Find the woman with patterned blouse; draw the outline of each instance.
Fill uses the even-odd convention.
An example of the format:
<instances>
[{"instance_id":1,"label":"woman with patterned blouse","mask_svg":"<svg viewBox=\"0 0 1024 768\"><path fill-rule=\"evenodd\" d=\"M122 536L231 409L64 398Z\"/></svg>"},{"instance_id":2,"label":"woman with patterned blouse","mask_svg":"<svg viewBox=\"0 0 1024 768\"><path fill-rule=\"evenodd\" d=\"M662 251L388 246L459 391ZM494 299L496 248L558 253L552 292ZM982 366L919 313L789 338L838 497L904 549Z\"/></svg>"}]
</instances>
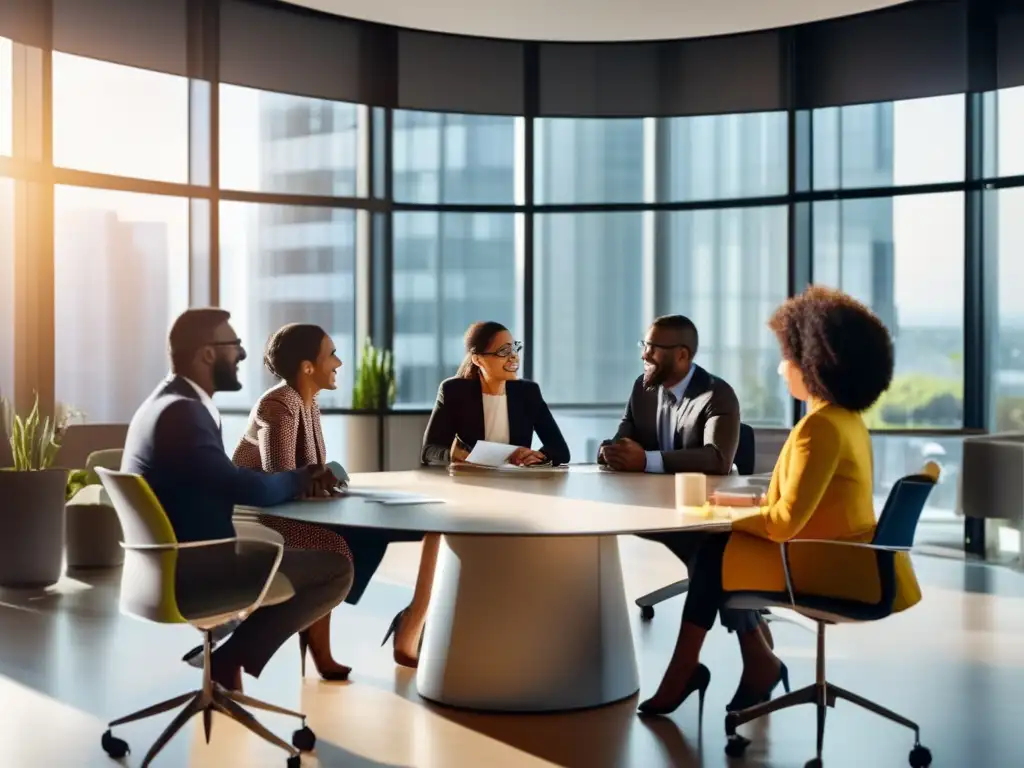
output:
<instances>
[{"instance_id":1,"label":"woman with patterned blouse","mask_svg":"<svg viewBox=\"0 0 1024 768\"><path fill-rule=\"evenodd\" d=\"M322 389L336 389L336 373L341 364L331 338L318 325L290 324L277 331L268 342L263 361L270 372L281 379L280 383L263 394L251 413L247 429L233 455L233 462L238 466L270 473L279 472L313 464L324 465L327 461L319 408L315 399ZM353 558L345 538L326 527L268 516L259 516L261 524L278 532L284 537L286 546L299 549L332 551ZM346 680L351 670L333 659L330 647L330 613L299 634L303 676L308 650L321 677L326 680Z\"/></svg>"}]
</instances>

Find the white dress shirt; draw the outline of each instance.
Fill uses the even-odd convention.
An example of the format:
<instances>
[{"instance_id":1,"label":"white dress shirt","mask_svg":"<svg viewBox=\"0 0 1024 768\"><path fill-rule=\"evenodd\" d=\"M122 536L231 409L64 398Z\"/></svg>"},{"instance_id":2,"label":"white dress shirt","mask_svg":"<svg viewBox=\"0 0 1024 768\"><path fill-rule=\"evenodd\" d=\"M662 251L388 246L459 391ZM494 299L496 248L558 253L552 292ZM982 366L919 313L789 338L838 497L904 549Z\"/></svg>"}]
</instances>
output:
<instances>
[{"instance_id":1,"label":"white dress shirt","mask_svg":"<svg viewBox=\"0 0 1024 768\"><path fill-rule=\"evenodd\" d=\"M221 416L217 407L211 397L198 385L193 381L187 377L181 376L182 379L191 385L198 395L201 402L210 414L219 430L221 427Z\"/></svg>"},{"instance_id":2,"label":"white dress shirt","mask_svg":"<svg viewBox=\"0 0 1024 768\"><path fill-rule=\"evenodd\" d=\"M484 425L484 437L485 441L502 444L509 444L510 438L507 402L506 394L496 395L483 394Z\"/></svg>"}]
</instances>

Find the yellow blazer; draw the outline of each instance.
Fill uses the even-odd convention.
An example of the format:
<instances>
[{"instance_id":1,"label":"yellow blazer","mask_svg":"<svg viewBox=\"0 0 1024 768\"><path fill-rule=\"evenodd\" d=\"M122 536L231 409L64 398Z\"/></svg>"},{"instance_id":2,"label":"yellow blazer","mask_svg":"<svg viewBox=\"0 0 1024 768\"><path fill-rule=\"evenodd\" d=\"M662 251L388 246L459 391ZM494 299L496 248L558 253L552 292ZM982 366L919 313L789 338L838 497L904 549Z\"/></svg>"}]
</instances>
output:
<instances>
[{"instance_id":1,"label":"yellow blazer","mask_svg":"<svg viewBox=\"0 0 1024 768\"><path fill-rule=\"evenodd\" d=\"M764 506L758 512L736 521L723 559L723 586L726 591L762 591L785 592L786 587L779 543L796 538L870 542L876 525L873 497L873 465L870 435L860 415L835 405L811 401L807 414L790 433L775 467ZM788 547L794 592L874 603L881 598L881 585L874 551L824 544L796 544ZM893 612L907 609L922 598L908 553L898 553L895 565L897 586Z\"/></svg>"}]
</instances>

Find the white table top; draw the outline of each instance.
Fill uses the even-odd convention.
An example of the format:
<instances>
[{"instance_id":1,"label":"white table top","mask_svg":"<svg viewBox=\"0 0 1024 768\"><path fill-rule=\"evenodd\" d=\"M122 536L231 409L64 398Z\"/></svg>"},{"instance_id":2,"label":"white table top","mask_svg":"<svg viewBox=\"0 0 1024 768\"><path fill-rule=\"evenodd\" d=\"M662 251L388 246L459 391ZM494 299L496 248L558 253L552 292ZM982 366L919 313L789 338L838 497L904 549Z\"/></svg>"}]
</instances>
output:
<instances>
[{"instance_id":1,"label":"white table top","mask_svg":"<svg viewBox=\"0 0 1024 768\"><path fill-rule=\"evenodd\" d=\"M701 508L679 511L675 507L674 476L668 475L627 474L601 471L592 466L574 467L556 476L531 477L478 474L452 477L443 469L354 474L350 481L350 489L400 492L441 500L445 503L387 505L357 496L296 502L270 508L237 507L240 513L259 513L319 524L463 535L512 535L519 536L614 535L679 530L729 530L732 517L752 511L720 509L709 519ZM743 478L716 478L709 486L727 487Z\"/></svg>"}]
</instances>

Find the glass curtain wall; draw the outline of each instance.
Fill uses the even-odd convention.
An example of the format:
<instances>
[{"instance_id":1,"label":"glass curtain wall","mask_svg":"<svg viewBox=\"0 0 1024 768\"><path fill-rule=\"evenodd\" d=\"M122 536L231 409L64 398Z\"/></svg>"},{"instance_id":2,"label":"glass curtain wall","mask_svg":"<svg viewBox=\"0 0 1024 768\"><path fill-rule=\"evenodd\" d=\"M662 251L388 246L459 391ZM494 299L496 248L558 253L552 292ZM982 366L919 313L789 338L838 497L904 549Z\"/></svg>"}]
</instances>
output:
<instances>
[{"instance_id":1,"label":"glass curtain wall","mask_svg":"<svg viewBox=\"0 0 1024 768\"><path fill-rule=\"evenodd\" d=\"M996 431L1024 430L1024 303L1019 298L1024 240L1024 153L1017 137L1024 118L1024 87L987 92L979 111L965 94L811 109L668 117L522 116L399 108L219 82L94 58L57 46L52 55L52 156L40 156L18 135L35 82L18 62L41 51L0 35L0 392L14 391L19 273L19 201L34 188L52 192L53 307L52 379L52 393L98 422L124 422L166 371L165 340L170 319L188 305L215 303L227 308L251 355L242 370L244 390L221 397L222 410L239 423L271 380L260 363L268 334L286 322L315 322L330 332L344 362L337 390L320 398L329 417L349 409L359 347L366 336L395 352L399 409L426 410L462 357L462 334L473 320L500 320L524 343L524 370L543 387L578 461L592 461L599 441L611 435L640 366L637 342L654 316L678 312L692 317L702 336L697 362L729 381L740 396L744 420L756 427L788 429L796 411L776 373L778 348L765 324L775 306L810 280L840 287L871 305L893 332L897 354L894 386L866 417L875 434L877 492L930 459L939 460L946 472L932 504L946 515L955 510L957 469L969 409L966 361L974 314L969 302L970 232L984 230L985 427ZM967 179L967 137L982 137L982 162Z\"/></svg>"}]
</instances>

